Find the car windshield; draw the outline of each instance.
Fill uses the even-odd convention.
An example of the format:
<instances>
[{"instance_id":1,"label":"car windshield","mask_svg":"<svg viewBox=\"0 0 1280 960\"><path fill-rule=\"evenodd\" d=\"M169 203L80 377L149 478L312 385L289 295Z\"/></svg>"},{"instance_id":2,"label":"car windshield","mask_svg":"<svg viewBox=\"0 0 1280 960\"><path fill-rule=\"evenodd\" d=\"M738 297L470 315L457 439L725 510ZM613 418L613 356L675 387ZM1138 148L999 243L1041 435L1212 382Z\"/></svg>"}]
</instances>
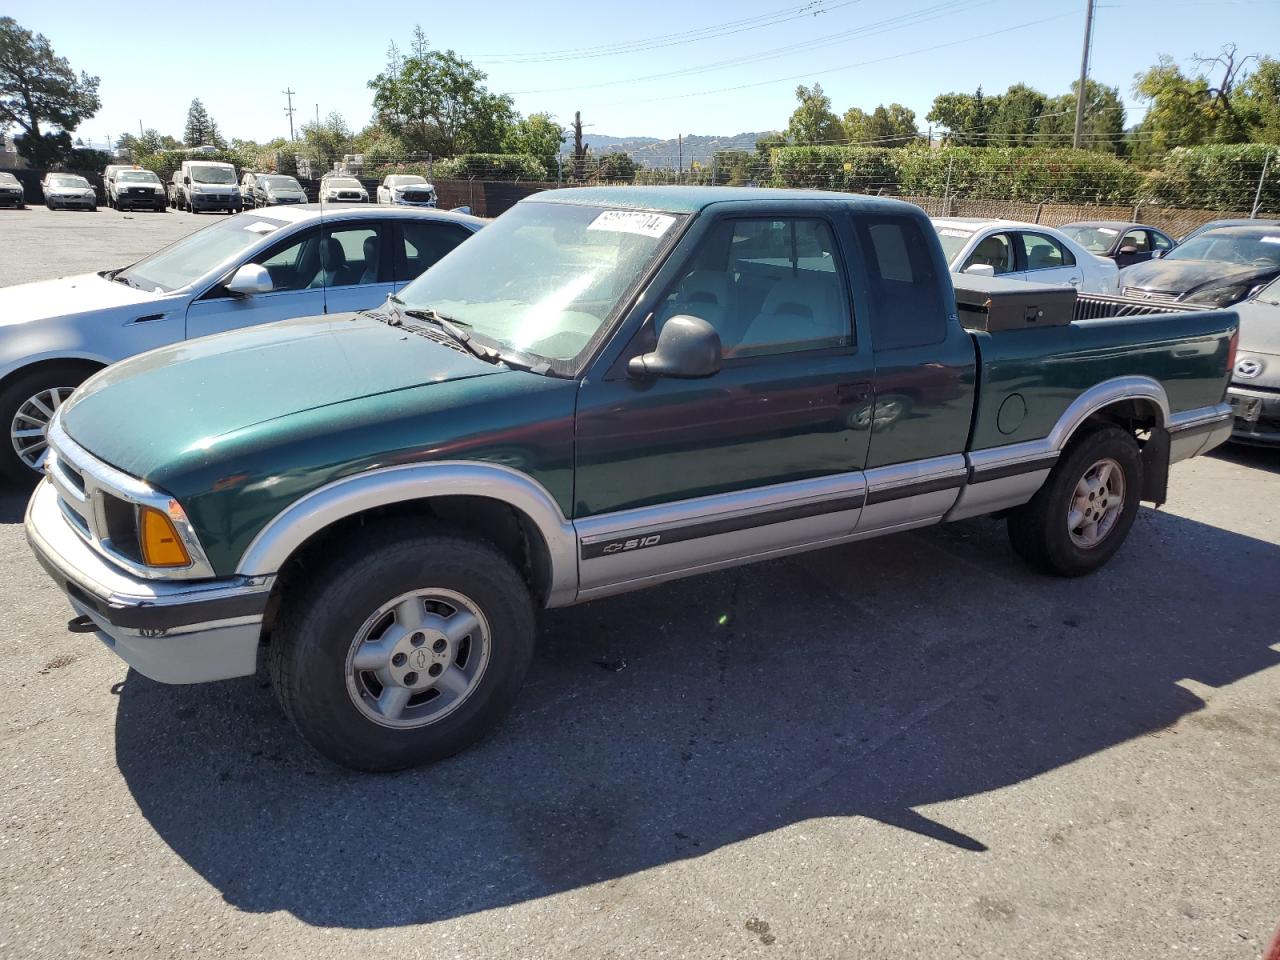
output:
<instances>
[{"instance_id":1,"label":"car windshield","mask_svg":"<svg viewBox=\"0 0 1280 960\"><path fill-rule=\"evenodd\" d=\"M934 225L936 230L948 264L952 263L960 252L974 235L974 232L940 225Z\"/></svg>"},{"instance_id":2,"label":"car windshield","mask_svg":"<svg viewBox=\"0 0 1280 960\"><path fill-rule=\"evenodd\" d=\"M673 236L682 217L647 211L617 210L571 203L526 202L520 203L456 249L398 294L406 309L433 310L480 338L514 351L549 361L558 371L567 373L650 265L665 238Z\"/></svg>"},{"instance_id":3,"label":"car windshield","mask_svg":"<svg viewBox=\"0 0 1280 960\"><path fill-rule=\"evenodd\" d=\"M118 272L113 279L150 291L167 292L185 287L285 225L280 221L246 213L237 215L185 237L156 253Z\"/></svg>"},{"instance_id":4,"label":"car windshield","mask_svg":"<svg viewBox=\"0 0 1280 960\"><path fill-rule=\"evenodd\" d=\"M424 177L418 176L405 175L394 177L391 181L391 186L396 186L400 187L425 184L428 183Z\"/></svg>"},{"instance_id":5,"label":"car windshield","mask_svg":"<svg viewBox=\"0 0 1280 960\"><path fill-rule=\"evenodd\" d=\"M346 189L353 188L360 188L360 183L356 180L352 178L331 178L326 182L326 186Z\"/></svg>"},{"instance_id":6,"label":"car windshield","mask_svg":"<svg viewBox=\"0 0 1280 960\"><path fill-rule=\"evenodd\" d=\"M0 182L11 185L15 185L19 183L16 177L12 174L5 172L0 172Z\"/></svg>"},{"instance_id":7,"label":"car windshield","mask_svg":"<svg viewBox=\"0 0 1280 960\"><path fill-rule=\"evenodd\" d=\"M1104 254L1109 251L1119 231L1115 228L1100 226L1065 226L1058 228L1062 233L1082 246L1092 254Z\"/></svg>"},{"instance_id":8,"label":"car windshield","mask_svg":"<svg viewBox=\"0 0 1280 960\"><path fill-rule=\"evenodd\" d=\"M48 178L50 185L54 187L83 188L89 187L89 183L83 177L75 176L56 176Z\"/></svg>"},{"instance_id":9,"label":"car windshield","mask_svg":"<svg viewBox=\"0 0 1280 960\"><path fill-rule=\"evenodd\" d=\"M1280 267L1280 228L1274 234L1252 233L1243 235L1234 231L1221 230L1211 231L1187 241L1164 256L1163 260L1201 260L1223 262L1245 265L1254 264Z\"/></svg>"},{"instance_id":10,"label":"car windshield","mask_svg":"<svg viewBox=\"0 0 1280 960\"><path fill-rule=\"evenodd\" d=\"M262 177L259 182L266 187L271 188L282 189L301 190L300 184L292 177L280 175Z\"/></svg>"},{"instance_id":11,"label":"car windshield","mask_svg":"<svg viewBox=\"0 0 1280 960\"><path fill-rule=\"evenodd\" d=\"M116 180L123 182L136 182L159 183L159 179L157 175L151 171L139 170L137 171L132 170L128 171L122 171L116 174Z\"/></svg>"},{"instance_id":12,"label":"car windshield","mask_svg":"<svg viewBox=\"0 0 1280 960\"><path fill-rule=\"evenodd\" d=\"M233 169L225 167L198 165L190 167L190 176L193 182L209 184L234 184L236 180Z\"/></svg>"},{"instance_id":13,"label":"car windshield","mask_svg":"<svg viewBox=\"0 0 1280 960\"><path fill-rule=\"evenodd\" d=\"M1257 301L1274 305L1280 305L1280 278L1279 276L1260 291L1254 298Z\"/></svg>"}]
</instances>

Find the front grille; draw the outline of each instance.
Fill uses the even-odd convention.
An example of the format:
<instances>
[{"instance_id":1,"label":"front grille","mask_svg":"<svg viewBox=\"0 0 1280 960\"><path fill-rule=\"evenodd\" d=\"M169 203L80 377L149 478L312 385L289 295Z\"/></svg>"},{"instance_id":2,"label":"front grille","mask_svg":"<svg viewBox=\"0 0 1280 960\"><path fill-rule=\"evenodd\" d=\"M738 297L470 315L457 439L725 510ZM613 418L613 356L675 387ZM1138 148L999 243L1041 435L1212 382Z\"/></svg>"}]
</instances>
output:
<instances>
[{"instance_id":1,"label":"front grille","mask_svg":"<svg viewBox=\"0 0 1280 960\"><path fill-rule=\"evenodd\" d=\"M1179 296L1176 292L1168 291L1149 290L1133 287L1124 287L1122 293L1125 297L1138 300L1173 303L1178 301Z\"/></svg>"},{"instance_id":2,"label":"front grille","mask_svg":"<svg viewBox=\"0 0 1280 960\"><path fill-rule=\"evenodd\" d=\"M355 192L347 191L338 193L338 198L343 199L356 200L360 199L360 194Z\"/></svg>"}]
</instances>

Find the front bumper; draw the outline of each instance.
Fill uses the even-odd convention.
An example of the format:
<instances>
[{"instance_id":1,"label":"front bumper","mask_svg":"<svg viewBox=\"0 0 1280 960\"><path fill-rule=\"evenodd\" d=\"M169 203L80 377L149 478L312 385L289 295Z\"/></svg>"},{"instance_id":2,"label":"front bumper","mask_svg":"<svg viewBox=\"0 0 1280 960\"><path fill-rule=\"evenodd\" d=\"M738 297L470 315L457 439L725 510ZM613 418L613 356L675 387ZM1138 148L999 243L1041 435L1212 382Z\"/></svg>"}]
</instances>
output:
<instances>
[{"instance_id":1,"label":"front bumper","mask_svg":"<svg viewBox=\"0 0 1280 960\"><path fill-rule=\"evenodd\" d=\"M1227 396L1237 414L1234 421L1231 439L1238 442L1266 445L1280 445L1280 390L1263 390L1241 387L1233 384L1228 389ZM1243 413L1254 409L1258 412L1256 418L1247 418Z\"/></svg>"},{"instance_id":2,"label":"front bumper","mask_svg":"<svg viewBox=\"0 0 1280 960\"><path fill-rule=\"evenodd\" d=\"M15 191L13 192L5 191L0 193L0 204L20 207L25 205L25 198L24 193Z\"/></svg>"},{"instance_id":3,"label":"front bumper","mask_svg":"<svg viewBox=\"0 0 1280 960\"><path fill-rule=\"evenodd\" d=\"M215 195L190 193L188 196L189 202L193 209L206 210L206 209L229 210L242 207L243 201L239 194L229 195Z\"/></svg>"},{"instance_id":4,"label":"front bumper","mask_svg":"<svg viewBox=\"0 0 1280 960\"><path fill-rule=\"evenodd\" d=\"M55 196L45 197L48 204L55 207L77 208L90 209L95 206L97 202L95 198L84 196Z\"/></svg>"},{"instance_id":5,"label":"front bumper","mask_svg":"<svg viewBox=\"0 0 1280 960\"><path fill-rule=\"evenodd\" d=\"M98 637L128 665L155 681L175 684L196 683L249 675L256 671L257 651L272 578L233 577L199 581L142 580L123 571L91 548L63 517L55 488L47 478L39 483L28 505L25 520L26 536L35 556L66 596L76 615L90 619Z\"/></svg>"}]
</instances>

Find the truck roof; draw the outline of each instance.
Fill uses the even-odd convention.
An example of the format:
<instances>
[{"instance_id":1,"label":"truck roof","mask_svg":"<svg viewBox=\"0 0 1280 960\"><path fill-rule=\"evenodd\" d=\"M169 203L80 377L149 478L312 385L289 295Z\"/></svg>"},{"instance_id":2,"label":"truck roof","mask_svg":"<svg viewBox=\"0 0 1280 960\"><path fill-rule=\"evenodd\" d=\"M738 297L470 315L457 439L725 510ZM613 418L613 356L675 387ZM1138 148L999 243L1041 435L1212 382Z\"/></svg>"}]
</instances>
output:
<instances>
[{"instance_id":1,"label":"truck roof","mask_svg":"<svg viewBox=\"0 0 1280 960\"><path fill-rule=\"evenodd\" d=\"M674 213L695 213L715 203L767 200L783 201L814 200L840 203L869 211L898 212L907 209L918 212L915 206L899 200L832 191L772 188L667 185L663 186L611 186L568 188L544 191L522 201L571 203L666 211Z\"/></svg>"}]
</instances>

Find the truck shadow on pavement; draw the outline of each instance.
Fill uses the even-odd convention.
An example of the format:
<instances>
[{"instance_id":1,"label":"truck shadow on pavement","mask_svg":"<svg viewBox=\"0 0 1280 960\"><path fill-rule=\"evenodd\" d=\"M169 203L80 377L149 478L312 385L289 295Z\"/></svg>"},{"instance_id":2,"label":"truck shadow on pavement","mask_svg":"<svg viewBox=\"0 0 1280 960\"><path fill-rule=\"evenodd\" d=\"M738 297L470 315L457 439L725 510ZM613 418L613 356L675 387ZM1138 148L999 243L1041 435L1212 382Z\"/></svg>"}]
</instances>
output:
<instances>
[{"instance_id":1,"label":"truck shadow on pavement","mask_svg":"<svg viewBox=\"0 0 1280 960\"><path fill-rule=\"evenodd\" d=\"M1140 736L1168 736L1174 724L1210 722L1202 700L1178 681L1220 687L1277 664L1271 585L1280 577L1280 546L1145 509L1125 549L1102 574L1072 582L1027 573L1007 549L1002 526L983 520L790 558L549 614L527 687L505 724L481 746L435 767L389 776L360 776L332 767L309 752L280 716L264 677L191 688L164 687L131 673L119 692L116 759L142 813L177 854L239 910L287 911L309 924L360 929L428 922L519 903L701 855L812 817L864 817L932 838L940 851L980 857L995 839L947 823L949 809L918 808L1012 785ZM1280 730L1279 711L1256 719L1260 771ZM854 871L860 831L845 852ZM1049 843L1062 824L1043 824ZM1099 808L1110 801L1100 783Z\"/></svg>"}]
</instances>

